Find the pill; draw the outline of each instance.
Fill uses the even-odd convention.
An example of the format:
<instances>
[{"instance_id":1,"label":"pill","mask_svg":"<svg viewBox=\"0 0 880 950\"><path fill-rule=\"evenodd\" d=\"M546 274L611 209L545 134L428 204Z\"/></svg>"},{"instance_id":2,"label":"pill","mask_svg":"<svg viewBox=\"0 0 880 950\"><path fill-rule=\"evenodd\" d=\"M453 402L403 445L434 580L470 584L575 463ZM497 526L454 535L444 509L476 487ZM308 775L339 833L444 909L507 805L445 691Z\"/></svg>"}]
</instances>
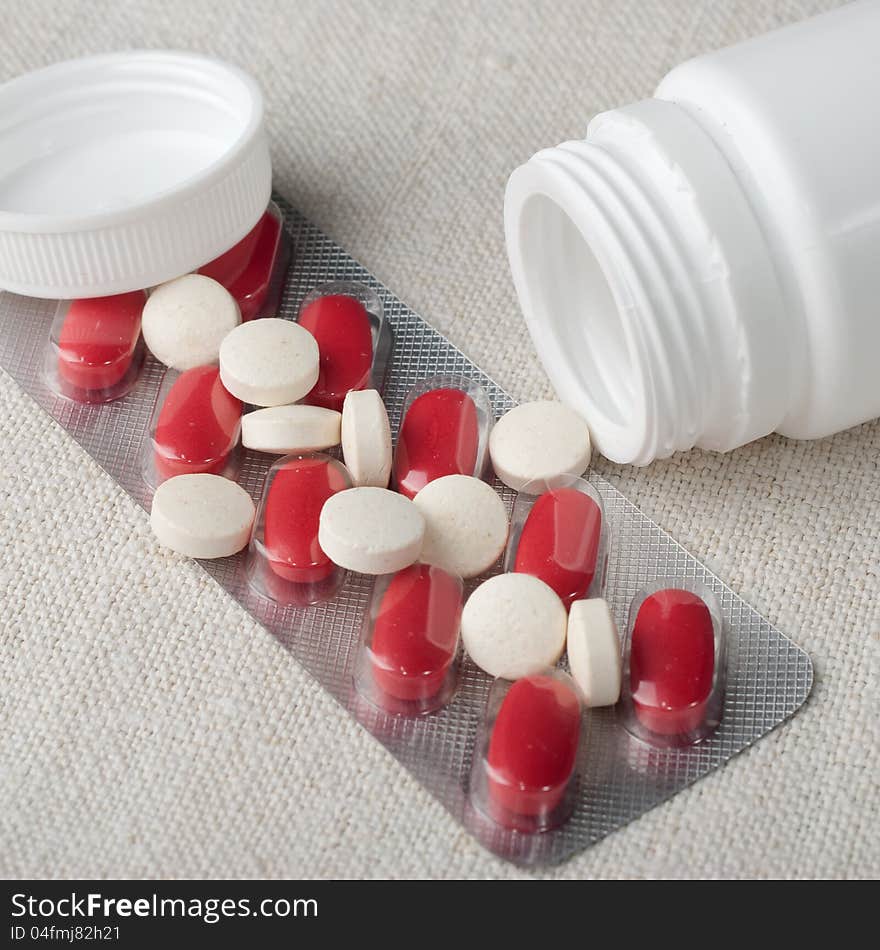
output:
<instances>
[{"instance_id":1,"label":"pill","mask_svg":"<svg viewBox=\"0 0 880 950\"><path fill-rule=\"evenodd\" d=\"M479 426L476 406L470 395L456 388L437 388L424 393L415 399L406 412L400 431L394 463L396 486L401 493L412 498L432 480L451 474L474 475L479 443Z\"/></svg>"},{"instance_id":2,"label":"pill","mask_svg":"<svg viewBox=\"0 0 880 950\"><path fill-rule=\"evenodd\" d=\"M267 210L253 230L228 252L201 268L198 272L219 281L231 294L239 306L242 321L247 321L259 315L266 301L280 244L281 230L280 220Z\"/></svg>"},{"instance_id":3,"label":"pill","mask_svg":"<svg viewBox=\"0 0 880 950\"><path fill-rule=\"evenodd\" d=\"M359 300L344 294L332 294L318 297L305 306L299 316L299 324L310 332L317 341L320 355L319 379L305 399L311 404L341 411L346 394L350 391L362 389L369 385L373 354L372 331L367 310Z\"/></svg>"},{"instance_id":4,"label":"pill","mask_svg":"<svg viewBox=\"0 0 880 950\"><path fill-rule=\"evenodd\" d=\"M71 301L60 329L58 340L58 371L63 380L78 389L97 390L112 387L124 377L130 366L141 330L141 323L146 297L142 291L117 295Z\"/></svg>"},{"instance_id":5,"label":"pill","mask_svg":"<svg viewBox=\"0 0 880 950\"><path fill-rule=\"evenodd\" d=\"M196 558L211 559L233 555L247 545L255 515L255 506L249 494L235 482L218 475L201 473L180 475L169 479L160 484L153 497L151 513L151 527L159 542L181 554Z\"/></svg>"},{"instance_id":6,"label":"pill","mask_svg":"<svg viewBox=\"0 0 880 950\"><path fill-rule=\"evenodd\" d=\"M285 463L276 471L270 485L264 509L264 545L270 569L278 576L296 583L317 583L330 576L335 568L319 542L319 518L325 503L332 495L350 487L344 467L330 458L298 458Z\"/></svg>"},{"instance_id":7,"label":"pill","mask_svg":"<svg viewBox=\"0 0 880 950\"><path fill-rule=\"evenodd\" d=\"M531 675L557 663L565 645L567 614L561 600L543 581L526 574L506 573L489 578L473 591L463 609L461 633L464 646L474 663L492 676L513 679Z\"/></svg>"},{"instance_id":8,"label":"pill","mask_svg":"<svg viewBox=\"0 0 880 950\"><path fill-rule=\"evenodd\" d=\"M390 426L386 409L380 394L373 388L350 392L345 397L342 411L341 436L343 456L355 486L367 486L387 488L390 476L392 463L392 443Z\"/></svg>"},{"instance_id":9,"label":"pill","mask_svg":"<svg viewBox=\"0 0 880 950\"><path fill-rule=\"evenodd\" d=\"M242 420L242 441L244 446L254 450L279 454L299 454L317 451L337 445L340 441L341 413L312 405L295 404L259 409L246 414Z\"/></svg>"},{"instance_id":10,"label":"pill","mask_svg":"<svg viewBox=\"0 0 880 950\"><path fill-rule=\"evenodd\" d=\"M621 668L620 643L617 629L607 602L600 598L576 600L570 607L567 631L567 654L572 677L582 692L587 707L613 706L618 701L621 684Z\"/></svg>"},{"instance_id":11,"label":"pill","mask_svg":"<svg viewBox=\"0 0 880 950\"><path fill-rule=\"evenodd\" d=\"M602 515L598 504L586 493L570 487L562 487L546 491L538 497L528 514L517 543L513 571L535 575L549 585L559 596L567 607L574 601L586 595L595 577L602 529Z\"/></svg>"},{"instance_id":12,"label":"pill","mask_svg":"<svg viewBox=\"0 0 880 950\"><path fill-rule=\"evenodd\" d=\"M589 431L583 419L573 411L560 403L552 401L537 401L519 405L504 415L495 425L490 435L489 444L490 457L496 473L503 482L518 492L530 481L537 479L549 480L565 474L581 475L590 463L591 447Z\"/></svg>"},{"instance_id":13,"label":"pill","mask_svg":"<svg viewBox=\"0 0 880 950\"><path fill-rule=\"evenodd\" d=\"M175 381L169 390L160 409L153 437L154 464L159 477L163 479L183 474L202 473L221 474L238 439L242 403L222 386L217 366L204 366L185 371Z\"/></svg>"},{"instance_id":14,"label":"pill","mask_svg":"<svg viewBox=\"0 0 880 950\"><path fill-rule=\"evenodd\" d=\"M550 675L533 675L515 682L504 697L493 725L487 755L489 795L495 817L505 825L505 813L527 816L547 816L561 803L576 766L581 724L581 709L578 694L565 682Z\"/></svg>"},{"instance_id":15,"label":"pill","mask_svg":"<svg viewBox=\"0 0 880 950\"><path fill-rule=\"evenodd\" d=\"M382 595L374 620L370 645L371 668L375 683L381 691L397 699L408 701L427 700L433 697L442 689L456 654L462 605L462 584L460 579L438 567L415 563L395 574Z\"/></svg>"},{"instance_id":16,"label":"pill","mask_svg":"<svg viewBox=\"0 0 880 950\"><path fill-rule=\"evenodd\" d=\"M715 666L715 646L713 622L709 609L700 597L686 590L664 589L650 595L640 604L632 632L630 650L630 686L635 714L640 722L653 733L669 735L691 732L699 728L705 718L707 701L712 691Z\"/></svg>"},{"instance_id":17,"label":"pill","mask_svg":"<svg viewBox=\"0 0 880 950\"><path fill-rule=\"evenodd\" d=\"M461 475L447 475L431 481L414 497L414 503L425 519L425 536L421 557L425 562L437 565L464 578L474 577L487 571L503 552L508 537L508 517L503 501L487 483L473 476Z\"/></svg>"},{"instance_id":18,"label":"pill","mask_svg":"<svg viewBox=\"0 0 880 950\"><path fill-rule=\"evenodd\" d=\"M425 527L422 515L409 499L387 489L366 486L352 488L333 495L326 503L321 511L319 537L320 545L334 563L352 571L373 575L392 573L403 569L417 560L421 551Z\"/></svg>"},{"instance_id":19,"label":"pill","mask_svg":"<svg viewBox=\"0 0 880 950\"><path fill-rule=\"evenodd\" d=\"M319 360L317 343L308 331L291 321L275 318L263 318L241 324L226 335L221 344L219 354L221 378L227 389L246 403L266 407L283 405L296 402L308 393L317 380Z\"/></svg>"},{"instance_id":20,"label":"pill","mask_svg":"<svg viewBox=\"0 0 880 950\"><path fill-rule=\"evenodd\" d=\"M238 305L225 288L215 280L199 274L189 274L161 285L153 290L143 310L143 336L150 351L162 364L181 371L217 362L221 341L241 320Z\"/></svg>"},{"instance_id":21,"label":"pill","mask_svg":"<svg viewBox=\"0 0 880 950\"><path fill-rule=\"evenodd\" d=\"M209 277L221 284L228 290L242 274L250 262L255 250L263 221L269 215L265 212L259 222L240 240L228 250L198 269L199 274Z\"/></svg>"}]
</instances>

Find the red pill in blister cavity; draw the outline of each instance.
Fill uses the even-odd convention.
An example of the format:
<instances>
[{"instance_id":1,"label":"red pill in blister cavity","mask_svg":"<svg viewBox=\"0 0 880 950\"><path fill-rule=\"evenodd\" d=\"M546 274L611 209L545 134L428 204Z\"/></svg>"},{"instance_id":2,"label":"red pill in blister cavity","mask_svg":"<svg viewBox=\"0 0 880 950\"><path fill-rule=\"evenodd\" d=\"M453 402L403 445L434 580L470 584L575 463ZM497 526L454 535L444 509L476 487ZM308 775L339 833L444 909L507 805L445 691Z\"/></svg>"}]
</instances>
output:
<instances>
[{"instance_id":1,"label":"red pill in blister cavity","mask_svg":"<svg viewBox=\"0 0 880 950\"><path fill-rule=\"evenodd\" d=\"M396 699L407 701L429 700L438 694L443 687L456 654L462 607L462 583L460 579L435 566L415 564L394 575L381 598L374 621L370 649L372 675L379 690Z\"/></svg>"},{"instance_id":2,"label":"red pill in blister cavity","mask_svg":"<svg viewBox=\"0 0 880 950\"><path fill-rule=\"evenodd\" d=\"M470 395L456 388L437 388L424 393L416 398L408 408L400 432L394 463L395 478L398 491L412 499L427 483L444 476L454 474L474 475L479 443L479 424L476 406Z\"/></svg>"},{"instance_id":3,"label":"red pill in blister cavity","mask_svg":"<svg viewBox=\"0 0 880 950\"><path fill-rule=\"evenodd\" d=\"M686 590L664 589L647 596L639 608L633 628L630 649L630 685L635 715L643 726L652 732L664 735L689 733L699 729L706 716L706 706L712 690L715 667L715 640L712 616L706 604L699 596Z\"/></svg>"},{"instance_id":4,"label":"red pill in blister cavity","mask_svg":"<svg viewBox=\"0 0 880 950\"><path fill-rule=\"evenodd\" d=\"M494 818L505 825L515 816L547 817L561 803L575 768L581 727L581 703L574 690L562 680L548 675L535 675L515 681L504 697L493 726L488 749L488 792Z\"/></svg>"},{"instance_id":5,"label":"red pill in blister cavity","mask_svg":"<svg viewBox=\"0 0 880 950\"><path fill-rule=\"evenodd\" d=\"M546 491L535 501L525 521L517 545L513 571L533 575L543 581L557 593L567 608L576 600L586 595L596 574L602 529L602 515L600 507L592 497L576 488L564 487Z\"/></svg>"},{"instance_id":6,"label":"red pill in blister cavity","mask_svg":"<svg viewBox=\"0 0 880 950\"><path fill-rule=\"evenodd\" d=\"M329 577L336 569L318 543L319 519L322 507L330 496L351 486L339 464L327 459L306 457L292 460L282 465L275 473L270 485L264 513L264 544L270 569L279 576L295 583L317 583Z\"/></svg>"},{"instance_id":7,"label":"red pill in blister cavity","mask_svg":"<svg viewBox=\"0 0 880 950\"><path fill-rule=\"evenodd\" d=\"M153 437L154 461L157 474L163 479L183 474L209 473L218 474L222 472L237 441L242 409L241 401L229 393L220 381L219 369L215 366L201 366L181 373L169 390L161 406Z\"/></svg>"},{"instance_id":8,"label":"red pill in blister cavity","mask_svg":"<svg viewBox=\"0 0 880 950\"><path fill-rule=\"evenodd\" d=\"M146 298L144 292L139 291L112 296L71 301L61 326L58 339L58 373L65 381L78 389L97 390L112 387L122 379L129 368L140 333L141 317Z\"/></svg>"},{"instance_id":9,"label":"red pill in blister cavity","mask_svg":"<svg viewBox=\"0 0 880 950\"><path fill-rule=\"evenodd\" d=\"M249 263L254 252L262 224L262 217L258 224L253 228L239 241L228 250L199 269L200 274L207 276L220 283L227 289L234 283L243 272Z\"/></svg>"},{"instance_id":10,"label":"red pill in blister cavity","mask_svg":"<svg viewBox=\"0 0 880 950\"><path fill-rule=\"evenodd\" d=\"M320 360L318 381L303 401L340 412L347 392L365 389L369 385L373 356L372 330L368 312L360 300L345 294L328 294L317 298L302 309L298 322L314 336L318 344Z\"/></svg>"},{"instance_id":11,"label":"red pill in blister cavity","mask_svg":"<svg viewBox=\"0 0 880 950\"><path fill-rule=\"evenodd\" d=\"M199 273L212 278L222 284L237 301L244 322L258 315L265 302L280 244L281 229L280 220L270 211L266 211L253 229L240 241L222 255L200 268Z\"/></svg>"}]
</instances>

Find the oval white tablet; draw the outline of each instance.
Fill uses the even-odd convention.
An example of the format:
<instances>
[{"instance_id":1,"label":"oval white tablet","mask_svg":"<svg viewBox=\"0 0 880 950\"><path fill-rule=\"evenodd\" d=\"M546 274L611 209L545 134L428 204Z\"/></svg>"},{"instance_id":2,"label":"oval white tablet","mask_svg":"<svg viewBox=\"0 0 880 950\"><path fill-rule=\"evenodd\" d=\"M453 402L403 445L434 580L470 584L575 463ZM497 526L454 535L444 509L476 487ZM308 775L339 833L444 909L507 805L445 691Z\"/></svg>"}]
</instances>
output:
<instances>
[{"instance_id":1,"label":"oval white tablet","mask_svg":"<svg viewBox=\"0 0 880 950\"><path fill-rule=\"evenodd\" d=\"M392 463L392 443L390 426L386 409L380 394L374 388L357 391L350 391L345 398L342 411L341 440L344 460L355 486L388 487Z\"/></svg>"},{"instance_id":2,"label":"oval white tablet","mask_svg":"<svg viewBox=\"0 0 880 950\"><path fill-rule=\"evenodd\" d=\"M336 493L327 500L321 512L319 524L319 543L322 550L337 565L356 572L373 575L392 573L407 567L418 559L421 551L425 527L423 517L413 503L403 496L389 490L375 487L356 487Z\"/></svg>"},{"instance_id":3,"label":"oval white tablet","mask_svg":"<svg viewBox=\"0 0 880 950\"><path fill-rule=\"evenodd\" d=\"M474 577L488 570L500 556L507 542L509 522L504 504L499 496L487 483L475 477L455 474L441 477L430 482L415 495L414 503L425 518L425 536L421 557L424 562L435 565L464 578Z\"/></svg>"},{"instance_id":4,"label":"oval white tablet","mask_svg":"<svg viewBox=\"0 0 880 950\"><path fill-rule=\"evenodd\" d=\"M143 309L142 332L147 347L161 363L180 371L218 362L221 343L228 333L242 322L237 302L220 283L204 275L190 274L158 286L151 293Z\"/></svg>"},{"instance_id":5,"label":"oval white tablet","mask_svg":"<svg viewBox=\"0 0 880 950\"><path fill-rule=\"evenodd\" d=\"M489 444L490 455L496 474L506 485L518 491L527 483L535 479L551 479L565 474L581 476L589 465L591 454L590 436L586 422L576 413L557 401L537 401L519 405L504 415L495 425L490 435Z\"/></svg>"},{"instance_id":6,"label":"oval white tablet","mask_svg":"<svg viewBox=\"0 0 880 950\"><path fill-rule=\"evenodd\" d=\"M341 422L341 413L322 407L300 404L295 404L258 409L242 416L242 444L248 448L269 453L284 454L304 453L322 450L336 445L340 442Z\"/></svg>"},{"instance_id":7,"label":"oval white tablet","mask_svg":"<svg viewBox=\"0 0 880 950\"><path fill-rule=\"evenodd\" d=\"M561 600L549 586L537 578L527 574L507 573L492 577L481 584L471 595L464 606L461 623L462 642L474 663L492 676L513 679L535 674L557 662L565 646L566 628L566 612Z\"/></svg>"},{"instance_id":8,"label":"oval white tablet","mask_svg":"<svg viewBox=\"0 0 880 950\"><path fill-rule=\"evenodd\" d=\"M195 558L210 559L233 555L247 545L255 515L255 506L249 494L236 483L219 475L207 474L186 474L170 478L161 484L154 494L150 519L154 534L162 544L181 554Z\"/></svg>"},{"instance_id":9,"label":"oval white tablet","mask_svg":"<svg viewBox=\"0 0 880 950\"><path fill-rule=\"evenodd\" d=\"M264 407L277 406L293 403L305 396L317 382L319 369L319 353L316 341L308 331L292 321L276 318L261 318L244 323L234 329L223 339L219 353L221 381L230 393L247 403Z\"/></svg>"},{"instance_id":10,"label":"oval white tablet","mask_svg":"<svg viewBox=\"0 0 880 950\"><path fill-rule=\"evenodd\" d=\"M621 652L618 632L608 604L603 598L575 600L570 607L567 634L567 651L571 675L582 691L586 705L593 707L614 705L619 699L621 684Z\"/></svg>"}]
</instances>

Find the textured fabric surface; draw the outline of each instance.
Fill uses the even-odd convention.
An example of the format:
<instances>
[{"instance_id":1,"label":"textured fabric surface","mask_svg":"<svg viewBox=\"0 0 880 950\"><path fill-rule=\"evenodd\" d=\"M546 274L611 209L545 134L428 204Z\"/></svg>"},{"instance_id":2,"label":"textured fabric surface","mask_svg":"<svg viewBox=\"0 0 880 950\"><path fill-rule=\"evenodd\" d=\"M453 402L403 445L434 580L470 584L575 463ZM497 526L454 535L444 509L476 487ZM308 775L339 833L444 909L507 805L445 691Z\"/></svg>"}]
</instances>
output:
<instances>
[{"instance_id":1,"label":"textured fabric surface","mask_svg":"<svg viewBox=\"0 0 880 950\"><path fill-rule=\"evenodd\" d=\"M159 548L140 509L4 375L0 375L0 872L6 876L525 876L484 851L228 597L192 564ZM394 3L163 2L150 4L85 0L0 0L0 79L71 56L135 46L193 48L228 58L256 74L266 94L277 187L518 398L549 393L519 316L502 247L501 206L506 175L537 148L582 134L592 113L647 95L666 70L682 59L834 5L824 2L638 0ZM716 773L546 876L867 876L879 873L877 678L880 623L880 424L873 423L810 445L772 437L723 457L699 451L639 470L597 465L633 500L813 656L817 675L812 699L794 719Z\"/></svg>"}]
</instances>

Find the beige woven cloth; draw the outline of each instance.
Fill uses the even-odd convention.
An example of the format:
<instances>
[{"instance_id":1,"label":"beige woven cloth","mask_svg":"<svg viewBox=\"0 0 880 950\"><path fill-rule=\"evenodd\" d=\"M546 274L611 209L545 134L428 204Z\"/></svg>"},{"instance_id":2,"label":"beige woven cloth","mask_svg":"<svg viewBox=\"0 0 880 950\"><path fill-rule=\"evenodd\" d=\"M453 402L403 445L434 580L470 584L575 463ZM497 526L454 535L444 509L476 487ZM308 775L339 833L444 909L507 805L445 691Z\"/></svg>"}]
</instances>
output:
<instances>
[{"instance_id":1,"label":"beige woven cloth","mask_svg":"<svg viewBox=\"0 0 880 950\"><path fill-rule=\"evenodd\" d=\"M142 511L5 376L0 374L0 803L0 872L7 876L444 876L516 877L524 874L481 849L408 774L310 679L275 641L192 564L157 547ZM592 113L648 95L662 74L679 60L833 5L819 0L487 2L373 3L171 0L146 4L84 0L0 0L0 79L60 59L128 46L193 48L228 58L257 75L266 94L277 187L518 398L549 392L518 314L502 245L501 206L507 173L536 149L582 133ZM598 466L631 498L813 656L818 674L812 699L796 718L707 779L548 874L558 876L867 876L879 873L877 643L880 626L880 424L873 423L820 442L800 444L772 437L723 457L697 452L641 470Z\"/></svg>"}]
</instances>

